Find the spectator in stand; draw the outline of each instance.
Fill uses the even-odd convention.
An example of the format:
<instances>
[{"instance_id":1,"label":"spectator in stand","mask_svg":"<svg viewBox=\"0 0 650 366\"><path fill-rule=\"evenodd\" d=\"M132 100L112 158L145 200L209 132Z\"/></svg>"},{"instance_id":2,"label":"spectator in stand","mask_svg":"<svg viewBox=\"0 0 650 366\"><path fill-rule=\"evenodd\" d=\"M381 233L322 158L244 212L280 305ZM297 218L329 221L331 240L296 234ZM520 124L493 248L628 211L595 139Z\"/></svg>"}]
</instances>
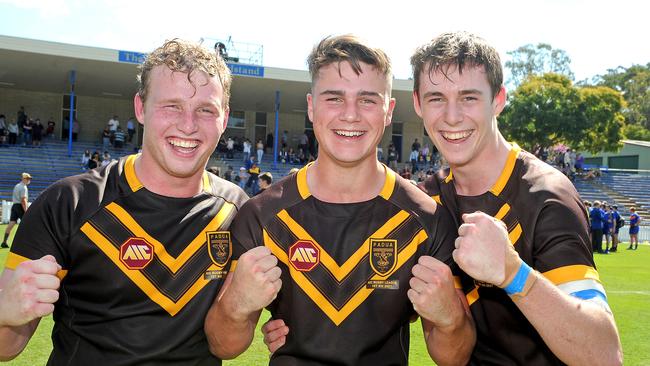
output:
<instances>
[{"instance_id":1,"label":"spectator in stand","mask_svg":"<svg viewBox=\"0 0 650 366\"><path fill-rule=\"evenodd\" d=\"M617 252L618 243L619 243L618 237L619 231L622 226L624 222L621 217L617 209L616 205L609 206L611 215L613 219L613 229L614 230L610 229L610 233L612 237L612 246L609 252Z\"/></svg>"},{"instance_id":2,"label":"spectator in stand","mask_svg":"<svg viewBox=\"0 0 650 366\"><path fill-rule=\"evenodd\" d=\"M111 162L111 156L109 152L107 151L105 151L103 155L103 157L101 162L101 166L103 167L107 165Z\"/></svg>"},{"instance_id":3,"label":"spectator in stand","mask_svg":"<svg viewBox=\"0 0 650 366\"><path fill-rule=\"evenodd\" d=\"M6 131L6 118L4 114L0 114L0 135L3 136L5 135Z\"/></svg>"},{"instance_id":4,"label":"spectator in stand","mask_svg":"<svg viewBox=\"0 0 650 366\"><path fill-rule=\"evenodd\" d=\"M66 141L69 139L70 125L69 121L69 117L65 116L62 122L62 134L61 139Z\"/></svg>"},{"instance_id":5,"label":"spectator in stand","mask_svg":"<svg viewBox=\"0 0 650 366\"><path fill-rule=\"evenodd\" d=\"M135 121L134 123L135 117L131 117L127 122L127 126L128 142L131 143L135 134L136 130L135 129Z\"/></svg>"},{"instance_id":6,"label":"spectator in stand","mask_svg":"<svg viewBox=\"0 0 650 366\"><path fill-rule=\"evenodd\" d=\"M281 147L285 149L287 148L288 138L288 131L286 130L284 130L281 137Z\"/></svg>"},{"instance_id":7,"label":"spectator in stand","mask_svg":"<svg viewBox=\"0 0 650 366\"><path fill-rule=\"evenodd\" d=\"M411 150L413 151L417 151L419 153L421 145L420 144L417 138L415 138L414 142L413 142Z\"/></svg>"},{"instance_id":8,"label":"spectator in stand","mask_svg":"<svg viewBox=\"0 0 650 366\"><path fill-rule=\"evenodd\" d=\"M100 160L100 156L98 152L96 150L92 155L91 159L88 162L88 169L94 169L100 166L101 164Z\"/></svg>"},{"instance_id":9,"label":"spectator in stand","mask_svg":"<svg viewBox=\"0 0 650 366\"><path fill-rule=\"evenodd\" d=\"M387 157L388 165L393 171L397 172L398 170L397 165L397 161L399 157L398 153L392 141L389 145L388 150L388 155Z\"/></svg>"},{"instance_id":10,"label":"spectator in stand","mask_svg":"<svg viewBox=\"0 0 650 366\"><path fill-rule=\"evenodd\" d=\"M16 122L17 121L13 121L7 126L8 134L9 132L8 139L8 143L11 145L15 145L17 141L18 131L19 128Z\"/></svg>"},{"instance_id":11,"label":"spectator in stand","mask_svg":"<svg viewBox=\"0 0 650 366\"><path fill-rule=\"evenodd\" d=\"M246 188L251 190L250 191L251 195L252 196L256 195L259 189L259 184L258 180L260 173L260 169L256 163L254 160L252 164L248 171L249 176L247 181L246 184Z\"/></svg>"},{"instance_id":12,"label":"spectator in stand","mask_svg":"<svg viewBox=\"0 0 650 366\"><path fill-rule=\"evenodd\" d=\"M26 123L28 118L26 113L25 110L24 106L20 106L18 113L17 111L17 116L18 134L22 134L23 132L23 127L25 123ZM24 142L24 140L21 141Z\"/></svg>"},{"instance_id":13,"label":"spectator in stand","mask_svg":"<svg viewBox=\"0 0 650 366\"><path fill-rule=\"evenodd\" d=\"M274 141L274 137L272 133L268 133L266 137L265 152L270 151L272 152L273 150ZM267 149L269 150L266 150Z\"/></svg>"},{"instance_id":14,"label":"spectator in stand","mask_svg":"<svg viewBox=\"0 0 650 366\"><path fill-rule=\"evenodd\" d=\"M3 248L9 248L7 240L18 220L22 220L24 214L28 208L28 192L27 185L31 184L32 176L28 173L22 173L22 181L15 185L13 191L12 200L13 204L11 208L10 221L6 228L3 241L0 247Z\"/></svg>"},{"instance_id":15,"label":"spectator in stand","mask_svg":"<svg viewBox=\"0 0 650 366\"><path fill-rule=\"evenodd\" d=\"M640 228L641 217L636 213L636 209L633 207L629 209L631 213L630 218L629 224L630 246L626 249L631 250L629 249L638 250L638 235Z\"/></svg>"},{"instance_id":16,"label":"spectator in stand","mask_svg":"<svg viewBox=\"0 0 650 366\"><path fill-rule=\"evenodd\" d=\"M37 118L32 128L32 132L33 144L35 146L41 146L42 136L44 128L44 127L41 123L40 119Z\"/></svg>"},{"instance_id":17,"label":"spectator in stand","mask_svg":"<svg viewBox=\"0 0 650 366\"><path fill-rule=\"evenodd\" d=\"M424 144L420 152L420 156L424 158L423 159L427 166L428 168L430 165L431 160L430 157L430 149L428 144Z\"/></svg>"},{"instance_id":18,"label":"spectator in stand","mask_svg":"<svg viewBox=\"0 0 650 366\"><path fill-rule=\"evenodd\" d=\"M33 145L32 144L33 120L29 117L23 125L23 145L29 146Z\"/></svg>"},{"instance_id":19,"label":"spectator in stand","mask_svg":"<svg viewBox=\"0 0 650 366\"><path fill-rule=\"evenodd\" d=\"M91 155L89 150L87 149L86 149L81 158L81 164L82 168L84 171L88 169L88 165L90 160L91 160Z\"/></svg>"},{"instance_id":20,"label":"spectator in stand","mask_svg":"<svg viewBox=\"0 0 650 366\"><path fill-rule=\"evenodd\" d=\"M80 130L80 123L75 117L72 124L72 141L77 141Z\"/></svg>"},{"instance_id":21,"label":"spectator in stand","mask_svg":"<svg viewBox=\"0 0 650 366\"><path fill-rule=\"evenodd\" d=\"M301 151L306 152L308 148L309 140L309 136L308 138L307 134L305 130L301 136L300 135L298 150L303 150Z\"/></svg>"},{"instance_id":22,"label":"spectator in stand","mask_svg":"<svg viewBox=\"0 0 650 366\"><path fill-rule=\"evenodd\" d=\"M230 164L229 166L228 164L226 172L224 174L224 179L231 182L233 181L233 172L234 174L233 168Z\"/></svg>"},{"instance_id":23,"label":"spectator in stand","mask_svg":"<svg viewBox=\"0 0 650 366\"><path fill-rule=\"evenodd\" d=\"M111 136L110 132L106 126L102 132L102 147L105 151L110 145L110 140Z\"/></svg>"},{"instance_id":24,"label":"spectator in stand","mask_svg":"<svg viewBox=\"0 0 650 366\"><path fill-rule=\"evenodd\" d=\"M256 146L257 158L258 163L261 164L264 153L264 144L262 141L262 139L258 139Z\"/></svg>"},{"instance_id":25,"label":"spectator in stand","mask_svg":"<svg viewBox=\"0 0 650 366\"><path fill-rule=\"evenodd\" d=\"M246 184L248 176L247 173L247 169L244 167L240 167L238 175L235 178L235 183L237 183L238 184L240 188L245 189Z\"/></svg>"},{"instance_id":26,"label":"spectator in stand","mask_svg":"<svg viewBox=\"0 0 650 366\"><path fill-rule=\"evenodd\" d=\"M120 123L117 115L115 115L108 121L107 125L110 135L111 142L115 141L114 140L114 134L117 130L117 129L120 125Z\"/></svg>"},{"instance_id":27,"label":"spectator in stand","mask_svg":"<svg viewBox=\"0 0 650 366\"><path fill-rule=\"evenodd\" d=\"M603 230L605 218L601 209L601 202L597 200L593 202L593 206L590 211L589 215L591 224L591 233L593 253L605 254L602 248Z\"/></svg>"},{"instance_id":28,"label":"spectator in stand","mask_svg":"<svg viewBox=\"0 0 650 366\"><path fill-rule=\"evenodd\" d=\"M245 162L249 161L249 159L251 155L251 151L252 145L249 139L247 138L245 138L243 144L243 161Z\"/></svg>"},{"instance_id":29,"label":"spectator in stand","mask_svg":"<svg viewBox=\"0 0 650 366\"><path fill-rule=\"evenodd\" d=\"M271 173L269 172L265 172L259 175L259 191L254 195L258 195L265 191L268 187L270 187L273 181L273 178Z\"/></svg>"},{"instance_id":30,"label":"spectator in stand","mask_svg":"<svg viewBox=\"0 0 650 366\"><path fill-rule=\"evenodd\" d=\"M575 161L575 168L577 173L582 174L584 165L584 157L581 153L577 153Z\"/></svg>"},{"instance_id":31,"label":"spectator in stand","mask_svg":"<svg viewBox=\"0 0 650 366\"><path fill-rule=\"evenodd\" d=\"M114 134L114 147L119 149L123 148L126 138L125 134L124 133L121 128L122 127L118 127Z\"/></svg>"},{"instance_id":32,"label":"spectator in stand","mask_svg":"<svg viewBox=\"0 0 650 366\"><path fill-rule=\"evenodd\" d=\"M56 123L54 121L52 117L51 117L48 119L46 132L46 137L52 137L54 134L55 127Z\"/></svg>"},{"instance_id":33,"label":"spectator in stand","mask_svg":"<svg viewBox=\"0 0 650 366\"><path fill-rule=\"evenodd\" d=\"M410 160L412 168L412 172L415 173L418 171L418 167L419 151L417 150L412 150L410 154L409 160Z\"/></svg>"},{"instance_id":34,"label":"spectator in stand","mask_svg":"<svg viewBox=\"0 0 650 366\"><path fill-rule=\"evenodd\" d=\"M233 141L232 137L228 137L228 138L226 142L226 150L227 148L226 157L228 159L233 159L234 155L234 139Z\"/></svg>"}]
</instances>

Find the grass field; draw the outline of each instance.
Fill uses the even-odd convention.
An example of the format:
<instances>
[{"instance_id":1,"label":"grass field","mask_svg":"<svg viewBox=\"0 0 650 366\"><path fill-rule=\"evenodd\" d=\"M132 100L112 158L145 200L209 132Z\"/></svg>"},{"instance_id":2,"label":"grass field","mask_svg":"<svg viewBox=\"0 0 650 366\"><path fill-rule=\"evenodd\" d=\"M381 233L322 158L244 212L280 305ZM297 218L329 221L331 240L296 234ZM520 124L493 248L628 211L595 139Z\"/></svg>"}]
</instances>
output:
<instances>
[{"instance_id":1,"label":"grass field","mask_svg":"<svg viewBox=\"0 0 650 366\"><path fill-rule=\"evenodd\" d=\"M650 245L641 245L637 251L627 251L625 242L619 246L624 250L608 255L596 255L596 261L601 278L607 291L609 303L615 315L623 346L625 361L625 365L650 365L650 316L644 312L650 309ZM24 366L44 365L51 350L50 336L52 325L51 316L42 320L38 330L23 353L14 360L7 364L11 365ZM253 343L248 351L235 360L223 362L226 366L266 365L268 361L268 352L262 342L259 328ZM411 332L410 365L432 365L422 339L421 325L417 322L412 325ZM7 250L3 249L0 253L0 267L4 267ZM269 313L264 313L262 320L268 319ZM4 233L4 225L0 225L0 233Z\"/></svg>"}]
</instances>

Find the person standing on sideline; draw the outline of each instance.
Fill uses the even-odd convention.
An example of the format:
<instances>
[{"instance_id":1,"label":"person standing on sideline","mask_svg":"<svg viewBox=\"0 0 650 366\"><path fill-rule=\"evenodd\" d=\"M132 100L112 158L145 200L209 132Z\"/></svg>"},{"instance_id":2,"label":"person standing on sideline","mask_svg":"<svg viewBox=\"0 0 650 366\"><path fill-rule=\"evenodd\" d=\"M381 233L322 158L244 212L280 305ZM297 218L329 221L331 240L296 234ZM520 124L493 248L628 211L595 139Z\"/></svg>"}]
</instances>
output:
<instances>
[{"instance_id":1,"label":"person standing on sideline","mask_svg":"<svg viewBox=\"0 0 650 366\"><path fill-rule=\"evenodd\" d=\"M593 253L597 253L604 254L602 247L602 242L604 231L605 219L603 211L601 208L601 201L595 200L589 213L591 234L592 244Z\"/></svg>"},{"instance_id":2,"label":"person standing on sideline","mask_svg":"<svg viewBox=\"0 0 650 366\"><path fill-rule=\"evenodd\" d=\"M617 249L619 241L618 237L620 228L624 222L621 217L619 213L616 205L609 206L611 214L613 218L613 229L611 230L612 242L612 246L609 252L617 252Z\"/></svg>"},{"instance_id":3,"label":"person standing on sideline","mask_svg":"<svg viewBox=\"0 0 650 366\"><path fill-rule=\"evenodd\" d=\"M263 157L264 153L264 144L262 140L263 139L259 139L256 145L257 159L258 164L261 164L262 162Z\"/></svg>"},{"instance_id":4,"label":"person standing on sideline","mask_svg":"<svg viewBox=\"0 0 650 366\"><path fill-rule=\"evenodd\" d=\"M132 143L133 138L136 132L135 125L135 117L132 117L127 120L127 129L128 139L128 143Z\"/></svg>"},{"instance_id":5,"label":"person standing on sideline","mask_svg":"<svg viewBox=\"0 0 650 366\"><path fill-rule=\"evenodd\" d=\"M142 153L131 155L80 175L63 178L43 192L28 210L16 234L0 283L0 360L9 360L21 353L43 317L53 313L52 350L47 365L220 365L221 361L210 353L203 326L206 313L224 281L230 262L231 245L229 225L247 197L238 187L204 170L227 124L231 75L224 61L197 44L175 39L150 52L140 67L138 91L134 97L135 115L144 128Z\"/></svg>"},{"instance_id":6,"label":"person standing on sideline","mask_svg":"<svg viewBox=\"0 0 650 366\"><path fill-rule=\"evenodd\" d=\"M638 249L638 235L640 228L641 217L636 212L635 206L629 209L631 213L630 218L629 224L630 246L626 249L634 249L634 250Z\"/></svg>"},{"instance_id":7,"label":"person standing on sideline","mask_svg":"<svg viewBox=\"0 0 650 366\"><path fill-rule=\"evenodd\" d=\"M28 208L28 190L27 186L31 183L32 177L29 173L22 173L21 182L15 185L12 196L12 204L9 223L6 228L3 240L0 246L2 248L9 248L8 243L8 239L15 225L17 224L18 220L22 220L23 217Z\"/></svg>"}]
</instances>

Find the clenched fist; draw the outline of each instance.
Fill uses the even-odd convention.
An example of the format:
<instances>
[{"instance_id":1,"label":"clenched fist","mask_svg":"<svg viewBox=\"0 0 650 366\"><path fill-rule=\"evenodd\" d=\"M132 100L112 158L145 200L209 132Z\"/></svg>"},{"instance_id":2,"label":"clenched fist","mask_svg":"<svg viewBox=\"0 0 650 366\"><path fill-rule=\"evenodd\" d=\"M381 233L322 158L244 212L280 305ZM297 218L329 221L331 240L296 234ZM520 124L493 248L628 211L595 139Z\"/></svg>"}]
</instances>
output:
<instances>
[{"instance_id":1,"label":"clenched fist","mask_svg":"<svg viewBox=\"0 0 650 366\"><path fill-rule=\"evenodd\" d=\"M232 295L238 305L239 311L245 314L253 313L262 309L271 303L276 297L282 285L280 277L282 272L278 265L278 260L267 247L255 247L242 255L239 259L233 275L232 283L229 291L232 291Z\"/></svg>"},{"instance_id":2,"label":"clenched fist","mask_svg":"<svg viewBox=\"0 0 650 366\"><path fill-rule=\"evenodd\" d=\"M33 320L51 314L54 310L54 304L59 298L59 292L60 280L56 275L61 268L54 257L49 254L37 260L26 261L18 265L12 273L3 273L5 283L0 294L0 326L18 326L26 324Z\"/></svg>"}]
</instances>

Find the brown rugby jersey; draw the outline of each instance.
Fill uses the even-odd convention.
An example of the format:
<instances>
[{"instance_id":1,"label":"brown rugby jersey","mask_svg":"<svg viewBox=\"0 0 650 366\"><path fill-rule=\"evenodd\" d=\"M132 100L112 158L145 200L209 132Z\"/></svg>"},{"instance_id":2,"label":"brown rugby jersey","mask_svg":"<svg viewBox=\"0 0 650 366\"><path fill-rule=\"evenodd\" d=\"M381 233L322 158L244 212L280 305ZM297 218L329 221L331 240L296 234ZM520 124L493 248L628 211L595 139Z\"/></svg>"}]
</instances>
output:
<instances>
[{"instance_id":1,"label":"brown rugby jersey","mask_svg":"<svg viewBox=\"0 0 650 366\"><path fill-rule=\"evenodd\" d=\"M488 192L478 196L458 196L453 183L453 171L445 178L430 178L425 185L425 190L454 214L457 224L462 223L461 214L482 211L503 221L508 228L510 240L522 259L533 268L540 272L564 291L579 298L595 301L607 308L605 292L599 281L591 250L586 212L579 196L573 185L562 173L514 145L498 180ZM477 344L473 352L470 365L554 365L562 363L548 348L538 333L503 290L497 287L475 281L462 273L461 282L476 324L477 334Z\"/></svg>"},{"instance_id":2,"label":"brown rugby jersey","mask_svg":"<svg viewBox=\"0 0 650 366\"><path fill-rule=\"evenodd\" d=\"M14 269L20 262L52 254L62 267L60 297L54 310L53 348L48 365L218 365L222 362L210 354L203 328L204 318L225 278L231 251L228 228L234 216L247 197L239 187L206 172L203 177L203 192L192 198L170 198L153 193L144 188L134 173L135 154L98 170L63 179L47 189L31 206L18 230L7 261L7 268Z\"/></svg>"},{"instance_id":3,"label":"brown rugby jersey","mask_svg":"<svg viewBox=\"0 0 650 366\"><path fill-rule=\"evenodd\" d=\"M407 295L412 267L422 255L430 255L450 265L456 229L449 213L416 187L387 168L385 182L380 194L371 200L359 203L339 204L323 202L311 195L306 184L306 167L266 189L264 193L249 200L232 224L234 259L255 246L267 246L279 260L282 271L282 287L276 299L269 307L274 318L283 319L290 329L285 345L273 354L270 365L406 365L408 361L409 337L409 319L415 314Z\"/></svg>"}]
</instances>

